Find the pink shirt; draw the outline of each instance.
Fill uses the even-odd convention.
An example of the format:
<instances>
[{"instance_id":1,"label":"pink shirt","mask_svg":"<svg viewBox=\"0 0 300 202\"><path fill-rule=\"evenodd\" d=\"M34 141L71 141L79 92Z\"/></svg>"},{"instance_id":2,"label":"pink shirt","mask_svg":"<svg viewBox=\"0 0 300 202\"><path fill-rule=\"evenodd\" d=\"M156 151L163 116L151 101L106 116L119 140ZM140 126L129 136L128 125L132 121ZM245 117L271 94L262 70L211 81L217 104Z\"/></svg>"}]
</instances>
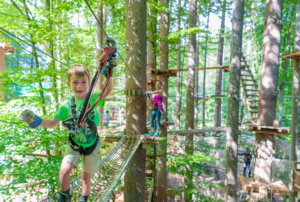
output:
<instances>
[{"instance_id":1,"label":"pink shirt","mask_svg":"<svg viewBox=\"0 0 300 202\"><path fill-rule=\"evenodd\" d=\"M161 109L163 109L163 105L161 104L163 101L163 97L158 94L154 94L152 99L154 104L158 104L158 107Z\"/></svg>"}]
</instances>

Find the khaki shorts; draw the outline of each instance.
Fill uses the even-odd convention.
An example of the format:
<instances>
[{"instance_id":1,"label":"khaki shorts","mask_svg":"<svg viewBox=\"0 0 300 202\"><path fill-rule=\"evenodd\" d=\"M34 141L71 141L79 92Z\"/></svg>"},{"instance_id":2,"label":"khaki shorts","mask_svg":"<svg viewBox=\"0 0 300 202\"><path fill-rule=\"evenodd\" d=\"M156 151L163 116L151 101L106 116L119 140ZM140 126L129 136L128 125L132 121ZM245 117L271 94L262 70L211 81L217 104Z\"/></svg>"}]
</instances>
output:
<instances>
[{"instance_id":1,"label":"khaki shorts","mask_svg":"<svg viewBox=\"0 0 300 202\"><path fill-rule=\"evenodd\" d=\"M97 145L93 152L89 155L83 156L83 171L87 173L91 173L93 174L97 172L99 167L100 157L101 152L100 149L100 141L98 141ZM63 157L63 162L70 162L74 164L76 168L77 167L78 167L79 162L82 155L78 152L73 150L70 146L71 145L66 145L64 159Z\"/></svg>"}]
</instances>

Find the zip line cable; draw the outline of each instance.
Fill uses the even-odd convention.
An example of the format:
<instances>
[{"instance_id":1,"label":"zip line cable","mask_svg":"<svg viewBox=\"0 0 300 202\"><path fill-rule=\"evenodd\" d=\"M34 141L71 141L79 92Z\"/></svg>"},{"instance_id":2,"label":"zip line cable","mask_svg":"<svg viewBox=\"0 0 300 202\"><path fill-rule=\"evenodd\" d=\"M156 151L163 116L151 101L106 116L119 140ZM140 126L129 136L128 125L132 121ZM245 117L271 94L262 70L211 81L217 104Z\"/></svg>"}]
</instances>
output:
<instances>
[{"instance_id":1,"label":"zip line cable","mask_svg":"<svg viewBox=\"0 0 300 202\"><path fill-rule=\"evenodd\" d=\"M14 39L12 37L8 36L7 37L9 38L24 50L28 52L29 53L33 54L34 53L28 50L19 43ZM45 59L41 58L43 62L46 62ZM5 33L1 31L0 32L5 35Z\"/></svg>"},{"instance_id":2,"label":"zip line cable","mask_svg":"<svg viewBox=\"0 0 300 202\"><path fill-rule=\"evenodd\" d=\"M99 20L96 16L90 5L87 0L85 0L86 3L89 9L99 25L100 25L101 28L109 40L109 38L110 38L106 32L103 26ZM117 49L116 53L117 52L120 58L123 62L124 63L126 68L130 71L130 72L133 77L133 74L131 70L127 65L125 61ZM142 87L145 91L147 91L146 89Z\"/></svg>"},{"instance_id":3,"label":"zip line cable","mask_svg":"<svg viewBox=\"0 0 300 202\"><path fill-rule=\"evenodd\" d=\"M49 57L62 64L68 67L69 67L68 65L51 56L43 51L39 49L27 42L20 38L8 31L1 27L0 28L0 29L7 33L8 34L18 39L24 43L41 52Z\"/></svg>"}]
</instances>

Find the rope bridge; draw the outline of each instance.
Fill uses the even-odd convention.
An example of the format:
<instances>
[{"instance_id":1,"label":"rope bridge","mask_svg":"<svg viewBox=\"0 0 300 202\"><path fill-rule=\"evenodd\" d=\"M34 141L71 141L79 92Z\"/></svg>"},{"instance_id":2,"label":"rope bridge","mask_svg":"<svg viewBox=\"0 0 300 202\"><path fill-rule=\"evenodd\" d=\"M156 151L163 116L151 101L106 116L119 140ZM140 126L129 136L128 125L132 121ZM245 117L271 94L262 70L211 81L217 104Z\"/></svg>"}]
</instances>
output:
<instances>
[{"instance_id":1,"label":"rope bridge","mask_svg":"<svg viewBox=\"0 0 300 202\"><path fill-rule=\"evenodd\" d=\"M125 170L131 159L134 154L141 143L145 136L143 135L122 135L121 139L113 149L100 161L99 168L98 172L92 176L91 190L89 200L96 202L108 202L113 192ZM79 198L81 195L81 175L71 182L71 193L74 198ZM44 199L40 202L54 202L60 198L61 190Z\"/></svg>"}]
</instances>

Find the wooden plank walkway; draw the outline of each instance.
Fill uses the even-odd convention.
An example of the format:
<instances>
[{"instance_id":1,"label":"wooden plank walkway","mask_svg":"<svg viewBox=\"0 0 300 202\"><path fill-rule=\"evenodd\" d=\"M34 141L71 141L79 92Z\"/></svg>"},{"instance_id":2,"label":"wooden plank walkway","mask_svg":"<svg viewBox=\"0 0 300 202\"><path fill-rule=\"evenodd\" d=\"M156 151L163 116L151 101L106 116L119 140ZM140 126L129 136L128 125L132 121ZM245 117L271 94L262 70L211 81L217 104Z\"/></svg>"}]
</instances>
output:
<instances>
[{"instance_id":1,"label":"wooden plank walkway","mask_svg":"<svg viewBox=\"0 0 300 202\"><path fill-rule=\"evenodd\" d=\"M205 134L205 132L226 132L227 127L216 127L218 128L213 128L199 129L183 130L176 131L176 130L171 131L167 131L168 133L181 135L190 134L197 133L201 134Z\"/></svg>"},{"instance_id":2,"label":"wooden plank walkway","mask_svg":"<svg viewBox=\"0 0 300 202\"><path fill-rule=\"evenodd\" d=\"M250 123L245 123L246 127L247 127L247 131L255 132L259 133L274 134L284 135L288 135L289 132L290 134L290 129L285 127L278 127L268 126L258 125Z\"/></svg>"},{"instance_id":3,"label":"wooden plank walkway","mask_svg":"<svg viewBox=\"0 0 300 202\"><path fill-rule=\"evenodd\" d=\"M253 178L244 177L242 174L239 174L239 178L241 182L243 190L249 190L255 192L259 192L259 189L261 185L266 185L269 194L270 194L272 189L272 193L275 193L289 195L289 190L284 184L282 181L276 178L275 178L273 183L267 184L263 184L254 182Z\"/></svg>"}]
</instances>

